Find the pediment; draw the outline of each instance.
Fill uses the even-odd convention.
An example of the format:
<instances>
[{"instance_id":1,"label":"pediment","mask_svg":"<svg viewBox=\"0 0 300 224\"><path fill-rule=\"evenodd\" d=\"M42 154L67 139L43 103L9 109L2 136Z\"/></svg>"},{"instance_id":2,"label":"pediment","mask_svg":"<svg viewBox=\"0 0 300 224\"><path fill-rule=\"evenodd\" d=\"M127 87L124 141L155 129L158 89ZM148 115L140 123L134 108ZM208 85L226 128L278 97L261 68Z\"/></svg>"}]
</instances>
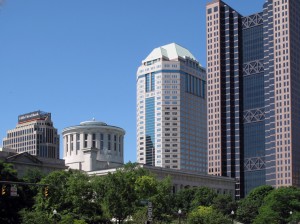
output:
<instances>
[{"instance_id":1,"label":"pediment","mask_svg":"<svg viewBox=\"0 0 300 224\"><path fill-rule=\"evenodd\" d=\"M13 163L19 163L36 164L42 164L42 161L41 161L34 156L29 154L30 153L25 152L24 153L16 154L12 156L10 156L6 158L6 162Z\"/></svg>"}]
</instances>

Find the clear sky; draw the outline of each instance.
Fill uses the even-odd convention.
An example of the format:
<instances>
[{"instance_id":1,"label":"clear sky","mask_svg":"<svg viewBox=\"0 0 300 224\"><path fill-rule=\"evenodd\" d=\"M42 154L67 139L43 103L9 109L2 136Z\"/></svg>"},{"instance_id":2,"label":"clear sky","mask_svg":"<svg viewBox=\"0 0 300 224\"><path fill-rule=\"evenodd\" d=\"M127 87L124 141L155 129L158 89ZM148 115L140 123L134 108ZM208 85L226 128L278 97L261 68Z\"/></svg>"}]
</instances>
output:
<instances>
[{"instance_id":1,"label":"clear sky","mask_svg":"<svg viewBox=\"0 0 300 224\"><path fill-rule=\"evenodd\" d=\"M170 43L175 42L190 50L202 65L206 67L205 10L206 0L52 0L5 0L0 9L0 75L1 79L0 94L1 99L0 126L0 132L1 146L7 130L15 128L18 115L37 110L51 112L55 126L61 134L62 129L93 118L111 125L118 126L126 130L125 143L125 162L136 160L136 71L142 60L155 48ZM264 0L224 0L242 14L246 15L261 11ZM61 145L61 156L63 149Z\"/></svg>"}]
</instances>

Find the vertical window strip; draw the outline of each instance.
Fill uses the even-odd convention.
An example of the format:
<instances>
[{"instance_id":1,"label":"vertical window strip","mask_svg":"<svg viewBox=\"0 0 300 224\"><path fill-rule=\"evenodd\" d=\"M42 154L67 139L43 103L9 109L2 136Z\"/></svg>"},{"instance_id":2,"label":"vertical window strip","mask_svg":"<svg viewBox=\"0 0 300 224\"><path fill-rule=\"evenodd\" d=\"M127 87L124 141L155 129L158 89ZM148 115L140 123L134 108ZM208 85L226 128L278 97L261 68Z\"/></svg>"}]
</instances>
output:
<instances>
[{"instance_id":1,"label":"vertical window strip","mask_svg":"<svg viewBox=\"0 0 300 224\"><path fill-rule=\"evenodd\" d=\"M154 91L155 89L155 73L151 73L151 91Z\"/></svg>"},{"instance_id":2,"label":"vertical window strip","mask_svg":"<svg viewBox=\"0 0 300 224\"><path fill-rule=\"evenodd\" d=\"M104 148L104 136L102 132L100 135L100 150L103 150Z\"/></svg>"},{"instance_id":3,"label":"vertical window strip","mask_svg":"<svg viewBox=\"0 0 300 224\"><path fill-rule=\"evenodd\" d=\"M146 92L149 92L150 90L150 75L148 74L145 75L146 83Z\"/></svg>"},{"instance_id":4,"label":"vertical window strip","mask_svg":"<svg viewBox=\"0 0 300 224\"><path fill-rule=\"evenodd\" d=\"M187 92L200 97L205 98L205 81L191 75L187 73L185 75L185 88L186 92Z\"/></svg>"}]
</instances>

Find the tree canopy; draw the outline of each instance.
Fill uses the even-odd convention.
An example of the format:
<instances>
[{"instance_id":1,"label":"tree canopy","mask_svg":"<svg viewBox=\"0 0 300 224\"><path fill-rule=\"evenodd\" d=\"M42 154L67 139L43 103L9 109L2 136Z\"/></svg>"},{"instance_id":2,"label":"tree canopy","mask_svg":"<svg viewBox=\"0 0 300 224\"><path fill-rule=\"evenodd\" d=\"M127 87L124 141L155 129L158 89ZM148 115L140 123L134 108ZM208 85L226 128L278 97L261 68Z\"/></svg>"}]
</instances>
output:
<instances>
[{"instance_id":1,"label":"tree canopy","mask_svg":"<svg viewBox=\"0 0 300 224\"><path fill-rule=\"evenodd\" d=\"M270 192L274 190L271 186L264 185L256 188L251 191L247 197L239 201L237 212L237 219L243 223L245 224L249 224L253 223L253 221L258 214L260 208L264 201L264 199Z\"/></svg>"},{"instance_id":2,"label":"tree canopy","mask_svg":"<svg viewBox=\"0 0 300 224\"><path fill-rule=\"evenodd\" d=\"M259 209L259 214L255 218L253 224L265 223L278 223L282 224L287 223L294 221L298 222L300 219L300 189L293 187L282 187L272 191L266 196L262 205Z\"/></svg>"},{"instance_id":3,"label":"tree canopy","mask_svg":"<svg viewBox=\"0 0 300 224\"><path fill-rule=\"evenodd\" d=\"M160 180L148 171L133 163L129 163L114 172L104 176L89 176L84 172L76 170L58 171L45 175L36 170L29 170L23 179L18 179L16 172L11 164L0 162L0 170L1 180L11 180L20 182L24 181L32 183L39 183L35 186L17 185L19 197L10 197L10 195L1 195L0 206L0 222L5 223L46 224L55 222L60 224L75 223L87 224L102 223L110 223L112 219L119 223L129 222L138 224L147 222L147 203L152 204L152 218L154 223L177 223L179 216L178 211L181 210L180 218L182 223L213 224L221 223L223 224L230 223L235 219L245 224L276 223L291 223L300 221L300 189L292 187L287 187L276 189L270 186L261 186L251 191L247 197L236 202L231 195L216 194L215 190L205 187L198 187L183 189L175 193L172 192L171 177ZM231 214L231 210L235 212L236 218Z\"/></svg>"},{"instance_id":4,"label":"tree canopy","mask_svg":"<svg viewBox=\"0 0 300 224\"><path fill-rule=\"evenodd\" d=\"M188 217L188 223L191 224L221 224L219 223L225 224L229 224L232 222L231 221L228 217L223 215L223 214L216 210L211 206L199 206L199 207L191 212Z\"/></svg>"}]
</instances>

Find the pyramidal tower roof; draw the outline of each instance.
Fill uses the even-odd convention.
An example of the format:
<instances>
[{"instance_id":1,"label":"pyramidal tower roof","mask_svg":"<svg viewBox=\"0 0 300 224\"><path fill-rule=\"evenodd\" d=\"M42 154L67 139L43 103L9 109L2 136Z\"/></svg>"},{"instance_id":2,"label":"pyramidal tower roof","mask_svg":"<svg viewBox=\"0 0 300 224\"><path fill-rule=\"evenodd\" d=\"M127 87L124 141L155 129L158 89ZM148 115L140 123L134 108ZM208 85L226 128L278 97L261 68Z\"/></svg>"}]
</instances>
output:
<instances>
[{"instance_id":1,"label":"pyramidal tower roof","mask_svg":"<svg viewBox=\"0 0 300 224\"><path fill-rule=\"evenodd\" d=\"M183 47L175 43L170 43L172 44L165 45L154 49L146 58L143 62L153 60L159 58L165 57L169 59L170 60L176 59L180 57L184 58L187 57L192 58L190 59L196 60L195 58L190 51Z\"/></svg>"}]
</instances>

